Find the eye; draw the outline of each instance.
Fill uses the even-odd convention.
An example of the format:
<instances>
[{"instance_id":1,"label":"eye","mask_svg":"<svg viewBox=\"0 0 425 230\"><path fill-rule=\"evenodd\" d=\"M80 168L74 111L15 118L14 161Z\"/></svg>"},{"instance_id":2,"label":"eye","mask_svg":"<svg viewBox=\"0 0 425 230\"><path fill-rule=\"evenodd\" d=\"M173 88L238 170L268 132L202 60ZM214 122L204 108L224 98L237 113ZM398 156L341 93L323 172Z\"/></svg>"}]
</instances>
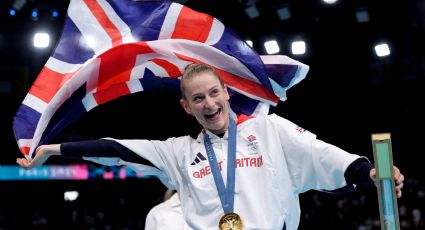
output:
<instances>
[{"instance_id":1,"label":"eye","mask_svg":"<svg viewBox=\"0 0 425 230\"><path fill-rule=\"evenodd\" d=\"M193 97L192 101L193 99L193 102L197 103L202 101L203 97L201 96L197 96Z\"/></svg>"},{"instance_id":2,"label":"eye","mask_svg":"<svg viewBox=\"0 0 425 230\"><path fill-rule=\"evenodd\" d=\"M218 95L219 91L218 89L213 89L210 94L213 96Z\"/></svg>"}]
</instances>

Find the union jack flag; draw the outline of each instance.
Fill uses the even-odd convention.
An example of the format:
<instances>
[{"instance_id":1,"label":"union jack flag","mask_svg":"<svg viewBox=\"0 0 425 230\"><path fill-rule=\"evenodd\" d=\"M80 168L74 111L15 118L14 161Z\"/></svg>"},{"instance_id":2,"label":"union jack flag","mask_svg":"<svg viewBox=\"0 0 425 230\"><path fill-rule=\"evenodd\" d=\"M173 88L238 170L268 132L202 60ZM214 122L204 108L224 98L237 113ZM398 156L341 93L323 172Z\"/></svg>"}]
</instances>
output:
<instances>
[{"instance_id":1,"label":"union jack flag","mask_svg":"<svg viewBox=\"0 0 425 230\"><path fill-rule=\"evenodd\" d=\"M62 130L76 119L97 106L125 95L162 87L179 89L179 78L187 65L194 63L205 63L214 67L233 93L230 100L233 112L240 114L255 115L268 112L269 105L276 105L279 100L286 100L286 90L303 79L309 70L307 66L284 55L270 55L260 56L239 37L214 17L193 10L180 4L167 1L95 0L71 0L68 9L61 37L53 53L39 74L16 113L13 123L15 138L22 153L30 160L37 146L48 143Z\"/></svg>"}]
</instances>

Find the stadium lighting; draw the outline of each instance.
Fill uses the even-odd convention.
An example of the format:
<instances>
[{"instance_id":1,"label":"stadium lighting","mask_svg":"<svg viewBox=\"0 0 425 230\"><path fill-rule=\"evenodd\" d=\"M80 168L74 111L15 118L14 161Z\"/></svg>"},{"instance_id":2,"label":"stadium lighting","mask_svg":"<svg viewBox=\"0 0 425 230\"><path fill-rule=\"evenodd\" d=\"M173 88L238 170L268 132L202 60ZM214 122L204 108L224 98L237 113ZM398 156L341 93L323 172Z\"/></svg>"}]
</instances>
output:
<instances>
[{"instance_id":1,"label":"stadium lighting","mask_svg":"<svg viewBox=\"0 0 425 230\"><path fill-rule=\"evenodd\" d=\"M245 13L247 14L250 19L258 18L257 17L261 14L260 13L258 9L255 4L251 6L250 6L245 9Z\"/></svg>"},{"instance_id":2,"label":"stadium lighting","mask_svg":"<svg viewBox=\"0 0 425 230\"><path fill-rule=\"evenodd\" d=\"M251 40L246 40L245 42L251 47L253 47L253 41Z\"/></svg>"},{"instance_id":3,"label":"stadium lighting","mask_svg":"<svg viewBox=\"0 0 425 230\"><path fill-rule=\"evenodd\" d=\"M304 41L294 41L293 43L292 41L291 48L292 54L296 55L300 55L305 53L306 51L306 45Z\"/></svg>"},{"instance_id":4,"label":"stadium lighting","mask_svg":"<svg viewBox=\"0 0 425 230\"><path fill-rule=\"evenodd\" d=\"M67 201L75 201L79 196L79 192L77 191L65 191L64 194L64 200Z\"/></svg>"},{"instance_id":5,"label":"stadium lighting","mask_svg":"<svg viewBox=\"0 0 425 230\"><path fill-rule=\"evenodd\" d=\"M59 13L58 15L58 11L54 10L52 12L52 17L56 18L57 16L58 18Z\"/></svg>"},{"instance_id":6,"label":"stadium lighting","mask_svg":"<svg viewBox=\"0 0 425 230\"><path fill-rule=\"evenodd\" d=\"M45 33L36 33L34 36L33 43L34 47L39 48L44 48L48 47L50 42L50 38L49 34Z\"/></svg>"},{"instance_id":7,"label":"stadium lighting","mask_svg":"<svg viewBox=\"0 0 425 230\"><path fill-rule=\"evenodd\" d=\"M355 14L357 22L360 23L368 22L369 20L369 14L367 10L361 9L362 10L357 10Z\"/></svg>"},{"instance_id":8,"label":"stadium lighting","mask_svg":"<svg viewBox=\"0 0 425 230\"><path fill-rule=\"evenodd\" d=\"M266 47L266 52L269 54L275 54L279 52L280 50L279 46L276 40L269 40L271 41L267 41L264 43L265 49Z\"/></svg>"},{"instance_id":9,"label":"stadium lighting","mask_svg":"<svg viewBox=\"0 0 425 230\"><path fill-rule=\"evenodd\" d=\"M375 46L375 51L378 57L381 57L390 55L390 51L389 46L385 43L381 43L383 44L379 44Z\"/></svg>"},{"instance_id":10,"label":"stadium lighting","mask_svg":"<svg viewBox=\"0 0 425 230\"><path fill-rule=\"evenodd\" d=\"M31 13L31 16L34 21L38 20L38 10L37 9L33 9Z\"/></svg>"},{"instance_id":11,"label":"stadium lighting","mask_svg":"<svg viewBox=\"0 0 425 230\"><path fill-rule=\"evenodd\" d=\"M323 0L324 3L329 4L334 4L339 0Z\"/></svg>"},{"instance_id":12,"label":"stadium lighting","mask_svg":"<svg viewBox=\"0 0 425 230\"><path fill-rule=\"evenodd\" d=\"M9 14L11 16L15 16L16 15L16 11L14 9L10 9Z\"/></svg>"},{"instance_id":13,"label":"stadium lighting","mask_svg":"<svg viewBox=\"0 0 425 230\"><path fill-rule=\"evenodd\" d=\"M287 20L291 18L291 14L289 8L287 6L283 6L285 7L282 7L276 10L276 12L280 20L285 21L283 20Z\"/></svg>"}]
</instances>

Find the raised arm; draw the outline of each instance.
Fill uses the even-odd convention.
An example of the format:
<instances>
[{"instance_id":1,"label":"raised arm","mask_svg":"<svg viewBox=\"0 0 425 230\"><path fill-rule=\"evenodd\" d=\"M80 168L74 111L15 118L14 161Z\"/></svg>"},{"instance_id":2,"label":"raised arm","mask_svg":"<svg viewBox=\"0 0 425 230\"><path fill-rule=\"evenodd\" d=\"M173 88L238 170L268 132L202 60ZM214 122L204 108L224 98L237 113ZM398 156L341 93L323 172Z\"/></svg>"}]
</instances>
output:
<instances>
[{"instance_id":1,"label":"raised arm","mask_svg":"<svg viewBox=\"0 0 425 230\"><path fill-rule=\"evenodd\" d=\"M98 158L120 159L127 162L139 163L142 164L152 166L152 163L115 141L104 139L96 140L73 142L59 144L43 145L39 146L36 150L36 154L32 161L25 158L19 158L16 162L21 166L28 169L39 166L45 163L50 156L54 155L58 155L69 158L87 159L91 157Z\"/></svg>"}]
</instances>

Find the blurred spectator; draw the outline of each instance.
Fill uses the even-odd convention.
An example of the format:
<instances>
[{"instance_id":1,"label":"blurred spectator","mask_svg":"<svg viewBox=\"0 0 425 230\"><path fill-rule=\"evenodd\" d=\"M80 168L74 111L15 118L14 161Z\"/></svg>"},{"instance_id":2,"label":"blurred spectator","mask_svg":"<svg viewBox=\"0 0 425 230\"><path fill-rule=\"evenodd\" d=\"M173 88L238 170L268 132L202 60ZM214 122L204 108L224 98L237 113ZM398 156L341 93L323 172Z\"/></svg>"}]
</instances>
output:
<instances>
[{"instance_id":1,"label":"blurred spectator","mask_svg":"<svg viewBox=\"0 0 425 230\"><path fill-rule=\"evenodd\" d=\"M182 212L180 199L176 190L172 190L168 189L164 196L163 202L153 207L148 214L146 218L145 226L145 230L158 230L162 229L166 230L171 229L180 230L186 229L185 227L184 218Z\"/></svg>"}]
</instances>

